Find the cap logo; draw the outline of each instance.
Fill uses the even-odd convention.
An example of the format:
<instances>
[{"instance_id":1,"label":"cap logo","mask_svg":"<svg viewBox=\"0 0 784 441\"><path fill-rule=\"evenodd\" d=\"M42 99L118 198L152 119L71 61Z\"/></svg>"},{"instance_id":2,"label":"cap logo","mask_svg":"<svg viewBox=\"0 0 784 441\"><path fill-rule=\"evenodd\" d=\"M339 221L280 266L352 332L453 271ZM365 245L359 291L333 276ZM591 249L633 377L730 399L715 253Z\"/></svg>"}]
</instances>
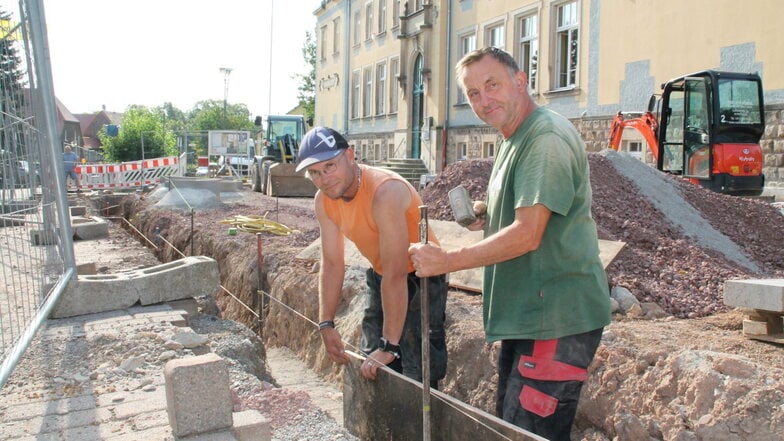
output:
<instances>
[{"instance_id":1,"label":"cap logo","mask_svg":"<svg viewBox=\"0 0 784 441\"><path fill-rule=\"evenodd\" d=\"M322 131L317 131L316 134L322 141L317 144L313 148L317 148L322 142L326 144L330 149L334 148L337 142L336 141L333 135L328 136L321 132Z\"/></svg>"}]
</instances>

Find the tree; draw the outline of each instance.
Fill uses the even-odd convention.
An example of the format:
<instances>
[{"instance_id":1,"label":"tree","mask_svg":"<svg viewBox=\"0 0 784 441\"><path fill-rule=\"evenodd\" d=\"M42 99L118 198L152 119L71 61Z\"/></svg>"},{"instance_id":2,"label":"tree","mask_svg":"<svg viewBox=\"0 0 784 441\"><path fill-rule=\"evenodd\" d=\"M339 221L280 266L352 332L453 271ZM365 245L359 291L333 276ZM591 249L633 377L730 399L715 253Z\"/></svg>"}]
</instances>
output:
<instances>
[{"instance_id":1,"label":"tree","mask_svg":"<svg viewBox=\"0 0 784 441\"><path fill-rule=\"evenodd\" d=\"M19 155L24 151L24 137L16 122L7 121L9 115L21 116L20 112L27 107L25 102L26 98L23 92L27 86L22 63L18 51L18 40L21 36L19 25L12 22L10 13L0 10L0 32L3 37L0 41L0 90L3 94L3 98L0 102L0 121L6 129L0 131L0 149Z\"/></svg>"},{"instance_id":2,"label":"tree","mask_svg":"<svg viewBox=\"0 0 784 441\"><path fill-rule=\"evenodd\" d=\"M149 109L144 106L129 106L122 119L117 137L109 136L106 132L106 127L102 128L99 134L103 147L105 160L115 162L121 162L166 156L178 156L175 133L166 127L165 114L161 108Z\"/></svg>"},{"instance_id":3,"label":"tree","mask_svg":"<svg viewBox=\"0 0 784 441\"><path fill-rule=\"evenodd\" d=\"M316 43L311 32L306 32L305 42L302 51L303 57L310 70L306 75L295 74L295 78L299 79L300 83L298 87L298 93L299 105L305 110L305 119L312 121L315 116L315 96L316 74Z\"/></svg>"},{"instance_id":4,"label":"tree","mask_svg":"<svg viewBox=\"0 0 784 441\"><path fill-rule=\"evenodd\" d=\"M206 131L213 130L252 130L254 126L250 116L250 112L245 104L228 104L226 110L226 117L224 121L223 101L215 100L207 100L198 102L190 112L188 119L190 129Z\"/></svg>"}]
</instances>

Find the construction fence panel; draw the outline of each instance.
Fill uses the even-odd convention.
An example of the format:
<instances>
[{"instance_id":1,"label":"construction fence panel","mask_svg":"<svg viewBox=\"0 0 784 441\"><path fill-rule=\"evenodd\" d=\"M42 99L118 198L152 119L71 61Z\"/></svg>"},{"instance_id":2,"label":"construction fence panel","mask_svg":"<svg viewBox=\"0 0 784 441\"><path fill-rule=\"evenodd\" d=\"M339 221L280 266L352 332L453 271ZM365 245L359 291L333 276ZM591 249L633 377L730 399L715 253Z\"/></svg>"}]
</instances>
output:
<instances>
[{"instance_id":1,"label":"construction fence panel","mask_svg":"<svg viewBox=\"0 0 784 441\"><path fill-rule=\"evenodd\" d=\"M44 41L42 2L23 1L18 3L18 10L5 11L0 23L0 62L4 66L0 73L0 200L0 326L0 390L10 375L75 272L68 203L63 182L62 143L57 137L56 110L47 45Z\"/></svg>"}]
</instances>

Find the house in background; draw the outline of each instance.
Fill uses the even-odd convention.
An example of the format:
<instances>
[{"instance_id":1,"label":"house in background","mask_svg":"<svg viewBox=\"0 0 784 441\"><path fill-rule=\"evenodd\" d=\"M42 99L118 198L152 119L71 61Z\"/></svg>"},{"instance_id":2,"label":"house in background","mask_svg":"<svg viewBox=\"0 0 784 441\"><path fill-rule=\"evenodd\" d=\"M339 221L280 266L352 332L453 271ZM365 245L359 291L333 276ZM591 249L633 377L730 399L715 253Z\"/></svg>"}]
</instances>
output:
<instances>
[{"instance_id":1,"label":"house in background","mask_svg":"<svg viewBox=\"0 0 784 441\"><path fill-rule=\"evenodd\" d=\"M80 122L66 107L59 99L55 98L57 109L57 129L61 139L61 145L63 146L67 144L78 146L82 145L82 132Z\"/></svg>"},{"instance_id":2,"label":"house in background","mask_svg":"<svg viewBox=\"0 0 784 441\"><path fill-rule=\"evenodd\" d=\"M111 112L104 109L92 114L76 114L75 116L79 122L83 139L84 152L89 162L99 161L102 156L102 145L98 135L105 126L112 125L120 125L123 115L123 113Z\"/></svg>"}]
</instances>

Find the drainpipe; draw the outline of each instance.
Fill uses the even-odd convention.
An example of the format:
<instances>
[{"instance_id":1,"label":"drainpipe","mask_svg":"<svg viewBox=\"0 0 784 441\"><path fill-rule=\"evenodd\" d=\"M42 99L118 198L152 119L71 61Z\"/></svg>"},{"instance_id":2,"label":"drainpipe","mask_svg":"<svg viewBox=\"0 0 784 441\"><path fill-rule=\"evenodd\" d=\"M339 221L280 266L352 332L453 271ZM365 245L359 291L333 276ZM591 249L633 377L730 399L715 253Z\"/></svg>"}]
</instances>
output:
<instances>
[{"instance_id":1,"label":"drainpipe","mask_svg":"<svg viewBox=\"0 0 784 441\"><path fill-rule=\"evenodd\" d=\"M447 27L446 44L446 56L447 54L446 64L447 68L445 78L445 114L443 132L443 149L442 170L446 169L447 161L448 135L449 126L450 106L450 99L451 95L450 91L451 87L451 79L453 74L452 70L451 53L452 31L452 0L448 0L447 3L446 29Z\"/></svg>"},{"instance_id":2,"label":"drainpipe","mask_svg":"<svg viewBox=\"0 0 784 441\"><path fill-rule=\"evenodd\" d=\"M343 74L343 81L338 82L342 85L343 99L343 127L342 132L347 135L348 134L349 116L349 101L351 62L350 52L351 44L351 26L353 18L351 15L351 5L353 0L345 0L345 4L346 16L344 28L345 28L344 48L345 60L343 64L344 69Z\"/></svg>"}]
</instances>

